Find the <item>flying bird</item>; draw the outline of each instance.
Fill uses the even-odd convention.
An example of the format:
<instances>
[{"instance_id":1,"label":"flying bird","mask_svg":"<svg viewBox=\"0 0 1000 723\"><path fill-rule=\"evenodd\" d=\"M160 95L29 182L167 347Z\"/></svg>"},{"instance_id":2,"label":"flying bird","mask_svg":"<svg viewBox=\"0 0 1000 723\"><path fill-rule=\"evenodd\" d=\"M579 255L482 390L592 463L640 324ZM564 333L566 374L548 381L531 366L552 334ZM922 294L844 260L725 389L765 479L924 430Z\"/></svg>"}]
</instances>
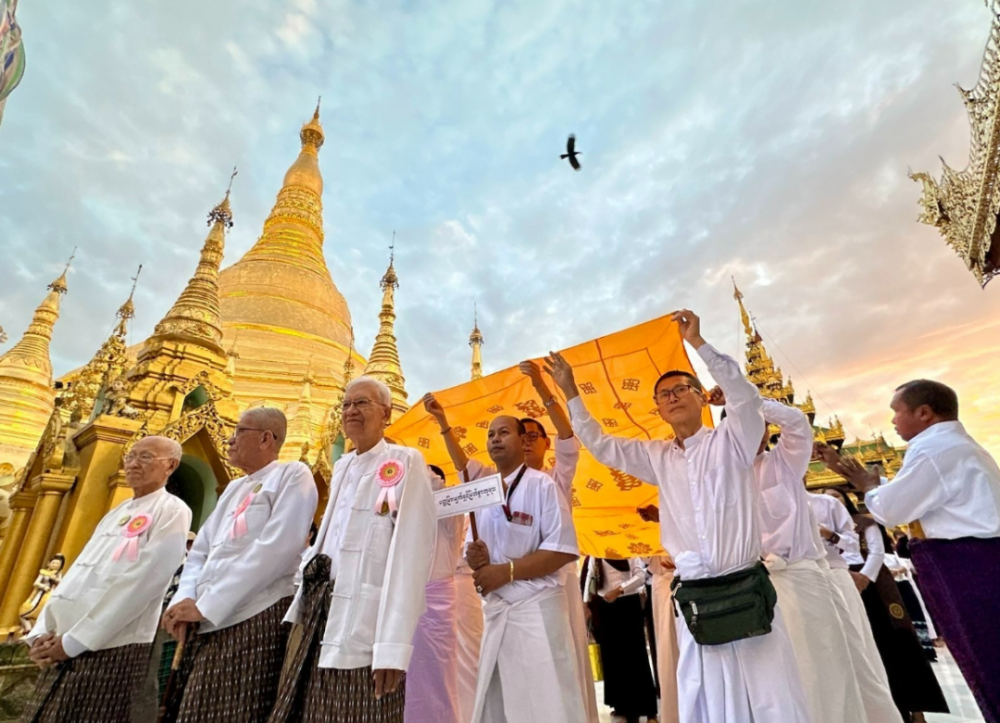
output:
<instances>
[{"instance_id":1,"label":"flying bird","mask_svg":"<svg viewBox=\"0 0 1000 723\"><path fill-rule=\"evenodd\" d=\"M574 170L578 171L582 168L576 157L581 154L575 150L576 139L574 134L570 134L567 141L566 153L560 155L560 159L567 159Z\"/></svg>"}]
</instances>

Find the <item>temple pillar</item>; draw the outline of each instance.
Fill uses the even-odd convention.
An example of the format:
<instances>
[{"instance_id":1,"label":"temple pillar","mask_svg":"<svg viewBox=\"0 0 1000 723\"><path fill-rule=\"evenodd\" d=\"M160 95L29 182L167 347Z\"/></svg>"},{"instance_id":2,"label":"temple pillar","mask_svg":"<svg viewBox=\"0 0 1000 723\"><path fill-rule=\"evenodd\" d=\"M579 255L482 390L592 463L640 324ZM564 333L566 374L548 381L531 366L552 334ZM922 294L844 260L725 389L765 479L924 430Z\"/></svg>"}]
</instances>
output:
<instances>
[{"instance_id":1,"label":"temple pillar","mask_svg":"<svg viewBox=\"0 0 1000 723\"><path fill-rule=\"evenodd\" d=\"M30 492L18 492L10 498L10 502L12 510L12 518L7 529L3 545L0 545L0 599L2 599L19 553L30 521L35 502L35 496Z\"/></svg>"},{"instance_id":2,"label":"temple pillar","mask_svg":"<svg viewBox=\"0 0 1000 723\"><path fill-rule=\"evenodd\" d=\"M71 565L87 543L100 521L110 508L125 498L119 496L115 502L117 487L114 482L121 471L123 452L126 446L142 425L140 421L102 415L78 431L73 440L80 452L80 470L78 474L78 482L71 496L63 525L58 538L58 551L65 555L67 568Z\"/></svg>"},{"instance_id":3,"label":"temple pillar","mask_svg":"<svg viewBox=\"0 0 1000 723\"><path fill-rule=\"evenodd\" d=\"M109 493L109 499L105 513L113 509L123 502L133 497L134 493L132 489L127 483L124 470L117 470L108 481Z\"/></svg>"},{"instance_id":4,"label":"temple pillar","mask_svg":"<svg viewBox=\"0 0 1000 723\"><path fill-rule=\"evenodd\" d=\"M9 632L19 627L18 609L31 592L32 586L40 568L46 562L43 558L52 536L63 497L72 487L76 476L46 473L39 476L38 495L20 550L0 607L0 632Z\"/></svg>"}]
</instances>

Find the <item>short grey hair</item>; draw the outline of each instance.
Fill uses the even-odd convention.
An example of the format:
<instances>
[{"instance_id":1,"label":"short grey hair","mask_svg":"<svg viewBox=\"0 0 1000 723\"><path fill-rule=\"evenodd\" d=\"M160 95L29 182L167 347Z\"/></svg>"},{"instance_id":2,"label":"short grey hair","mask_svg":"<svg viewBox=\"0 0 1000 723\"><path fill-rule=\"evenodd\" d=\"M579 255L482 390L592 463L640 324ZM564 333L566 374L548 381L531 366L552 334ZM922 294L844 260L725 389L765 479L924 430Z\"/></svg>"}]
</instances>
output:
<instances>
[{"instance_id":1,"label":"short grey hair","mask_svg":"<svg viewBox=\"0 0 1000 723\"><path fill-rule=\"evenodd\" d=\"M169 459L177 461L179 463L182 459L183 452L181 444L174 440L160 435L151 435L145 439L157 440L157 443L163 448L164 456Z\"/></svg>"},{"instance_id":2,"label":"short grey hair","mask_svg":"<svg viewBox=\"0 0 1000 723\"><path fill-rule=\"evenodd\" d=\"M285 441L287 430L287 417L283 411L274 407L262 407L250 408L244 412L242 417L255 419L254 423L259 425L261 429L272 432L278 448L279 450Z\"/></svg>"},{"instance_id":3,"label":"short grey hair","mask_svg":"<svg viewBox=\"0 0 1000 723\"><path fill-rule=\"evenodd\" d=\"M345 388L344 392L345 396L352 389L356 386L365 385L371 385L376 391L376 401L386 407L392 407L392 398L391 391L386 384L376 378L368 376L361 376L349 382Z\"/></svg>"}]
</instances>

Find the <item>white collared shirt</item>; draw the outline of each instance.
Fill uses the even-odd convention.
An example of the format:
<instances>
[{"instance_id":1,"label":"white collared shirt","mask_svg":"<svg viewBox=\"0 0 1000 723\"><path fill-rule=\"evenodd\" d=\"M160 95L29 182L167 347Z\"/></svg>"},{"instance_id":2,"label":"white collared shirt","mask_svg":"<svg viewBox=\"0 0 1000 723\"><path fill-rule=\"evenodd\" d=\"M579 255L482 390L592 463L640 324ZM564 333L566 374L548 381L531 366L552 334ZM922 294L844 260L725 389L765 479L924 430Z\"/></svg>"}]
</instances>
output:
<instances>
[{"instance_id":1,"label":"white collared shirt","mask_svg":"<svg viewBox=\"0 0 1000 723\"><path fill-rule=\"evenodd\" d=\"M1000 536L1000 469L995 461L966 431L959 421L948 421L933 425L911 439L901 468L892 481L866 494L865 503L873 517L888 528L919 520L926 538L954 539L964 537L992 538Z\"/></svg>"},{"instance_id":2,"label":"white collared shirt","mask_svg":"<svg viewBox=\"0 0 1000 723\"><path fill-rule=\"evenodd\" d=\"M504 480L507 485L511 485L521 468L525 471L513 494L508 494L508 507L515 519L509 522L502 506L497 505L477 511L477 525L480 538L486 543L492 564L508 564L539 550L544 550L579 555L575 530L568 504L550 476L543 472L522 466ZM503 586L487 597L497 596L510 604L529 598L542 589L560 586L562 579L560 570L547 575L527 580L516 580ZM465 542L472 543L471 530Z\"/></svg>"},{"instance_id":3,"label":"white collared shirt","mask_svg":"<svg viewBox=\"0 0 1000 723\"><path fill-rule=\"evenodd\" d=\"M645 588L646 568L641 559L636 557L629 559L629 572L621 572L610 565L606 560L598 558L591 558L591 564L588 570L588 579L596 573L595 562L601 565L601 587L596 591L599 596L604 597L613 590L618 588L622 588L622 597L638 594ZM585 602L590 600L589 594L590 586L589 581L585 588Z\"/></svg>"},{"instance_id":4,"label":"white collared shirt","mask_svg":"<svg viewBox=\"0 0 1000 723\"><path fill-rule=\"evenodd\" d=\"M312 474L302 462L282 463L275 461L256 472L229 483L211 514L202 526L191 548L172 607L185 599L193 599L205 620L200 623L200 631L207 632L228 627L248 620L294 592L294 581L318 501L318 494ZM243 512L246 530L240 534L237 512L244 500L252 496L252 500Z\"/></svg>"},{"instance_id":5,"label":"white collared shirt","mask_svg":"<svg viewBox=\"0 0 1000 723\"><path fill-rule=\"evenodd\" d=\"M100 650L132 644L153 642L159 623L162 601L174 573L183 560L192 513L184 502L162 488L140 498L125 500L102 518L82 551L46 604L26 640L30 641L48 632L63 636L68 654ZM148 528L136 537L136 558L133 562L126 547L115 561L115 551L129 540L124 535L130 521L143 513L151 520Z\"/></svg>"},{"instance_id":6,"label":"white collared shirt","mask_svg":"<svg viewBox=\"0 0 1000 723\"><path fill-rule=\"evenodd\" d=\"M437 527L437 513L426 463L419 451L382 441L361 455L354 450L338 459L333 470L328 503L315 543L303 558L304 566L318 553L336 557L336 571L329 614L323 635L319 663L320 668L350 669L371 666L375 669L407 670L413 650L413 636L425 606L425 592L434 556ZM398 512L381 515L379 469L391 460L403 467L398 482L393 488ZM287 622L300 622L302 586L286 616Z\"/></svg>"},{"instance_id":7,"label":"white collared shirt","mask_svg":"<svg viewBox=\"0 0 1000 723\"><path fill-rule=\"evenodd\" d=\"M820 560L825 556L817 525L810 511L808 494L803 481L812 456L813 440L812 427L806 415L796 408L768 399L763 401L764 421L780 426L780 438L774 448L759 455L754 465L757 487L761 497L759 505L763 555L775 554L789 563L804 559Z\"/></svg>"},{"instance_id":8,"label":"white collared shirt","mask_svg":"<svg viewBox=\"0 0 1000 723\"><path fill-rule=\"evenodd\" d=\"M835 544L821 537L826 559L832 569L845 569L850 565L844 556L851 556L859 562L863 562L860 553L860 539L854 522L848 510L839 500L824 494L808 493L808 502L817 524L839 535L839 541Z\"/></svg>"},{"instance_id":9,"label":"white collared shirt","mask_svg":"<svg viewBox=\"0 0 1000 723\"><path fill-rule=\"evenodd\" d=\"M568 402L574 429L586 448L602 463L659 487L660 530L662 544L674 559L678 576L684 579L715 577L752 566L760 560L760 537L753 466L765 428L761 398L756 387L744 378L736 361L706 343L697 350L716 382L722 387L726 397L726 416L715 429L703 427L681 446L674 440L629 439L605 434L586 409L579 395Z\"/></svg>"}]
</instances>

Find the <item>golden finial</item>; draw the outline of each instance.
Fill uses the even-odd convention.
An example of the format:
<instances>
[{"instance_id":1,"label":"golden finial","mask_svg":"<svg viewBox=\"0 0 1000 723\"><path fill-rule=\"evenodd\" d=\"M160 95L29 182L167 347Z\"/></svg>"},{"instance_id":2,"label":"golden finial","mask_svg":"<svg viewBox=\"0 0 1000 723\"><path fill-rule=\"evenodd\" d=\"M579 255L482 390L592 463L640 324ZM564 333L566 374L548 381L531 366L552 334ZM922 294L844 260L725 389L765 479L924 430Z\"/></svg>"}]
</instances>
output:
<instances>
[{"instance_id":1,"label":"golden finial","mask_svg":"<svg viewBox=\"0 0 1000 723\"><path fill-rule=\"evenodd\" d=\"M731 276L734 288L734 299L738 301L742 301L744 297L740 291L735 281L735 277Z\"/></svg>"},{"instance_id":2,"label":"golden finial","mask_svg":"<svg viewBox=\"0 0 1000 723\"><path fill-rule=\"evenodd\" d=\"M6 342L8 337L4 330L2 326L0 326L0 344L4 343Z\"/></svg>"},{"instance_id":3,"label":"golden finial","mask_svg":"<svg viewBox=\"0 0 1000 723\"><path fill-rule=\"evenodd\" d=\"M60 294L65 294L68 289L66 277L69 269L77 251L78 247L74 247L74 250L69 258L62 274L54 281L50 284L47 288Z\"/></svg>"},{"instance_id":4,"label":"golden finial","mask_svg":"<svg viewBox=\"0 0 1000 723\"><path fill-rule=\"evenodd\" d=\"M343 369L343 378L344 386L353 379L354 365L353 357L355 344L355 337L353 325L350 328L350 338L348 355L346 357Z\"/></svg>"},{"instance_id":5,"label":"golden finial","mask_svg":"<svg viewBox=\"0 0 1000 723\"><path fill-rule=\"evenodd\" d=\"M471 380L477 380L482 378L482 367L481 348L484 343L484 338L478 327L478 310L477 305L474 301L474 328L469 338L469 345L472 349Z\"/></svg>"},{"instance_id":6,"label":"golden finial","mask_svg":"<svg viewBox=\"0 0 1000 723\"><path fill-rule=\"evenodd\" d=\"M208 216L207 225L211 226L216 223L221 223L225 229L231 228L234 224L229 199L233 182L238 173L237 167L235 165L223 200L211 210Z\"/></svg>"},{"instance_id":7,"label":"golden finial","mask_svg":"<svg viewBox=\"0 0 1000 723\"><path fill-rule=\"evenodd\" d=\"M392 242L389 248L390 252L390 263L380 283L380 287L384 291L390 287L394 289L399 288L398 278L394 269L394 258L395 236L395 231L393 231ZM389 305L390 307L394 305L393 298L387 299L383 298L383 306Z\"/></svg>"},{"instance_id":8,"label":"golden finial","mask_svg":"<svg viewBox=\"0 0 1000 723\"><path fill-rule=\"evenodd\" d=\"M132 319L135 315L134 310L133 297L142 268L142 264L140 264L138 268L135 276L130 278L133 282L132 288L129 296L125 303L118 310L117 315L123 322Z\"/></svg>"},{"instance_id":9,"label":"golden finial","mask_svg":"<svg viewBox=\"0 0 1000 723\"><path fill-rule=\"evenodd\" d=\"M320 96L313 116L310 121L304 124L300 132L300 138L303 150L316 154L324 142L325 136L320 121L320 108L321 96Z\"/></svg>"}]
</instances>

